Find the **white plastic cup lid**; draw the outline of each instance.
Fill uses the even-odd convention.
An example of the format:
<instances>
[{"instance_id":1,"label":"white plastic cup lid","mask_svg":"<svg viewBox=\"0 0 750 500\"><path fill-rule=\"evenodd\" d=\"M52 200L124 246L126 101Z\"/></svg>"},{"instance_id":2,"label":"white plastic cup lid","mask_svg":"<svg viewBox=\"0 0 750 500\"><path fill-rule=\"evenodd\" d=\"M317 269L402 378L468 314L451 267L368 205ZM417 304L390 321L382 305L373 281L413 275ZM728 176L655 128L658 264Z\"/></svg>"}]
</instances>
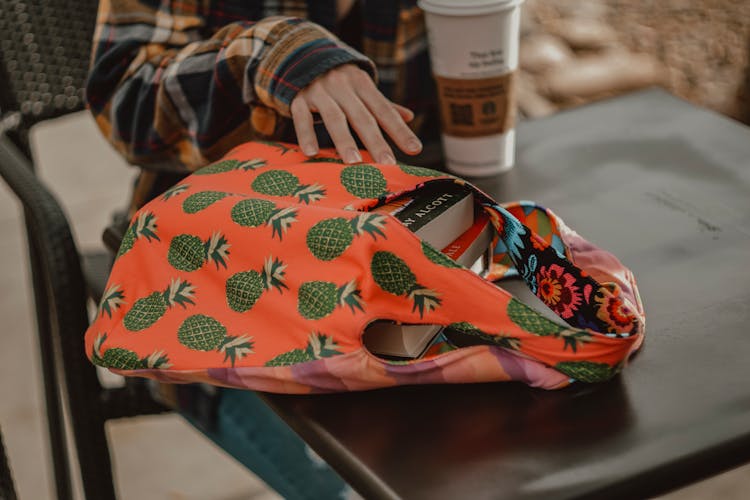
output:
<instances>
[{"instance_id":1,"label":"white plastic cup lid","mask_svg":"<svg viewBox=\"0 0 750 500\"><path fill-rule=\"evenodd\" d=\"M487 14L513 8L521 4L525 0L418 0L418 6L426 12L451 16L470 16Z\"/></svg>"}]
</instances>

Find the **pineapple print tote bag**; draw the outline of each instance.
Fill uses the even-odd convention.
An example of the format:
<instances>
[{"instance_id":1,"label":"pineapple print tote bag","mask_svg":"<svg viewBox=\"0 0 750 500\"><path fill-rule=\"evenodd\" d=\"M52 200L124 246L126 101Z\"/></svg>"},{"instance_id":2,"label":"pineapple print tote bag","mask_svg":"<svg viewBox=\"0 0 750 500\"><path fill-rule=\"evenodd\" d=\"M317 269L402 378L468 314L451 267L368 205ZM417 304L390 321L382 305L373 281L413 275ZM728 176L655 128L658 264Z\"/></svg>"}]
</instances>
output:
<instances>
[{"instance_id":1,"label":"pineapple print tote bag","mask_svg":"<svg viewBox=\"0 0 750 500\"><path fill-rule=\"evenodd\" d=\"M645 319L632 274L615 257L586 241L547 209L527 202L501 205L461 179L420 167L366 163L344 166L331 151L309 160L294 145L252 142L236 148L221 161L201 169L142 208L133 219L120 248L104 296L85 338L86 354L95 363L122 375L142 376L169 382L197 382L283 393L362 390L399 384L450 383L518 380L537 387L560 388L574 381L597 382L613 377L642 343ZM476 206L487 213L498 234L490 276L486 279L461 266L420 239L390 215L371 210L402 195L436 183L460 183L473 190ZM372 354L361 342L366 326L379 319L405 324L445 325L475 339L475 345L459 348L449 342L437 342L419 359L393 362ZM562 319L552 322L511 296L496 280L512 274L521 276L530 289Z\"/></svg>"}]
</instances>

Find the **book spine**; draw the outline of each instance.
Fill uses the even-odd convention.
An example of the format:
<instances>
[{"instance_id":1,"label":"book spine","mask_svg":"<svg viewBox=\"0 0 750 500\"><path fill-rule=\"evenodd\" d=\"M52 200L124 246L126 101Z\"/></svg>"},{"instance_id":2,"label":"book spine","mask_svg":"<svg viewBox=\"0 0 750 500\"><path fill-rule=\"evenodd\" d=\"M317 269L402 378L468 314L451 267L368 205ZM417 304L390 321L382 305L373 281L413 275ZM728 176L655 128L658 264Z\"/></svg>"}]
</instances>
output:
<instances>
[{"instance_id":1,"label":"book spine","mask_svg":"<svg viewBox=\"0 0 750 500\"><path fill-rule=\"evenodd\" d=\"M471 196L469 192L460 188L458 189L449 189L442 191L433 191L417 195L412 203L403 209L394 214L398 220L412 232L416 232L467 196Z\"/></svg>"},{"instance_id":2,"label":"book spine","mask_svg":"<svg viewBox=\"0 0 750 500\"><path fill-rule=\"evenodd\" d=\"M489 217L483 213L479 213L472 227L443 249L442 252L453 260L457 260L472 246L475 241L483 232L489 222Z\"/></svg>"}]
</instances>

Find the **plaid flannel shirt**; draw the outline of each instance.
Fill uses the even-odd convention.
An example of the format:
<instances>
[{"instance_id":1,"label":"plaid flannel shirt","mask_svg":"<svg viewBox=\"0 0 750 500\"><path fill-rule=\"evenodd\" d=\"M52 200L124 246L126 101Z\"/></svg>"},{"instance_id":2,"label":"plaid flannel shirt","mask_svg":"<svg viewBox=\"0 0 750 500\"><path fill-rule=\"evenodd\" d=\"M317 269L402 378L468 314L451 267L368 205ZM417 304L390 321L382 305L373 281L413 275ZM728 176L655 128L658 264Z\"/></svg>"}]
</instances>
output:
<instances>
[{"instance_id":1,"label":"plaid flannel shirt","mask_svg":"<svg viewBox=\"0 0 750 500\"><path fill-rule=\"evenodd\" d=\"M359 51L337 38L337 0L102 0L99 9L91 71L86 91L88 105L104 135L125 158L143 169L133 194L131 212L189 172L219 158L237 144L256 138L296 141L288 107L298 91L324 72L342 64L354 63L369 71L386 97L415 110L414 130L426 141L439 137L434 85L431 79L423 15L415 0L373 0L357 3L355 35L350 41ZM331 144L323 126L316 127L322 147Z\"/></svg>"}]
</instances>

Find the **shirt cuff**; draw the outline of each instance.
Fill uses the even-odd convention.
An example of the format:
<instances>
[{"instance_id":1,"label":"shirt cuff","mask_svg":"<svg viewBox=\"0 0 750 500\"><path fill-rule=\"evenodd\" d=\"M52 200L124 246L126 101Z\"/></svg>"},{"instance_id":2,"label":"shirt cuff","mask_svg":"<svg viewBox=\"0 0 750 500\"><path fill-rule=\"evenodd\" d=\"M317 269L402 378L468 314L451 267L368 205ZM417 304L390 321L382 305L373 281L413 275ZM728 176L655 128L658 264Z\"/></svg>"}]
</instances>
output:
<instances>
[{"instance_id":1,"label":"shirt cuff","mask_svg":"<svg viewBox=\"0 0 750 500\"><path fill-rule=\"evenodd\" d=\"M283 116L290 117L290 105L296 95L317 77L334 68L349 63L356 64L376 79L377 72L374 63L363 55L339 40L332 34L318 25L300 19L293 23L284 23L283 28L274 41L258 66L255 77L255 92L262 103L273 108Z\"/></svg>"}]
</instances>

